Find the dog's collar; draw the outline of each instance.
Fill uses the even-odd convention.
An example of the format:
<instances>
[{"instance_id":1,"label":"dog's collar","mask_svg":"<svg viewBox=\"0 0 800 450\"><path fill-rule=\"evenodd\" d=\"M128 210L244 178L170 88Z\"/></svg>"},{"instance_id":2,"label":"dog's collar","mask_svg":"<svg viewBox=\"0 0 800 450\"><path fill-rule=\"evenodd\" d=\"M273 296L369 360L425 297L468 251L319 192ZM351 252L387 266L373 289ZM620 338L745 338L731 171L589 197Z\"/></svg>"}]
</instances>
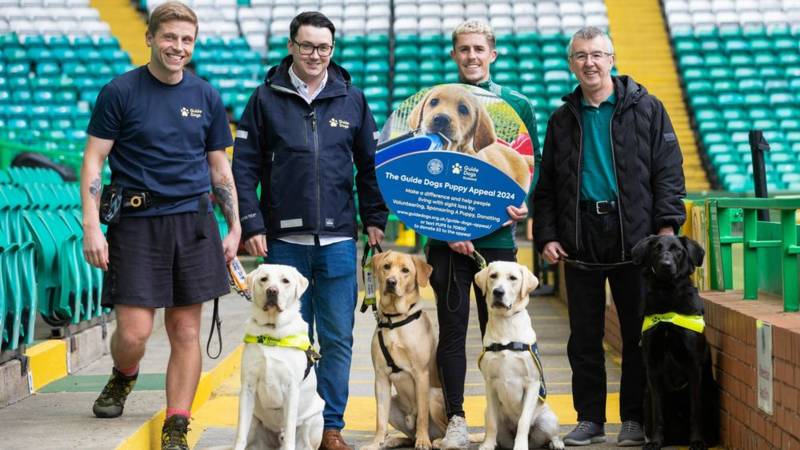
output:
<instances>
[{"instance_id":1,"label":"dog's collar","mask_svg":"<svg viewBox=\"0 0 800 450\"><path fill-rule=\"evenodd\" d=\"M498 352L506 350L517 352L528 352L532 355L533 360L539 371L540 377L540 381L539 398L544 402L546 398L547 392L543 369L537 343L529 344L513 341L506 344L493 343L485 347L479 356L478 361L478 366L480 367L481 360L486 352Z\"/></svg>"},{"instance_id":2,"label":"dog's collar","mask_svg":"<svg viewBox=\"0 0 800 450\"><path fill-rule=\"evenodd\" d=\"M642 328L642 332L644 332L660 323L665 322L699 333L703 333L705 325L703 315L685 315L674 312L668 312L668 313L648 315L644 317Z\"/></svg>"},{"instance_id":3,"label":"dog's collar","mask_svg":"<svg viewBox=\"0 0 800 450\"><path fill-rule=\"evenodd\" d=\"M384 314L382 315L388 319L387 321L378 321L378 328L385 328L392 329L397 328L412 322L420 318L422 313L422 308L416 312L410 315L406 318L398 322L393 322L390 320L394 317L398 317L402 314ZM409 310L415 307L417 303L410 305Z\"/></svg>"}]
</instances>

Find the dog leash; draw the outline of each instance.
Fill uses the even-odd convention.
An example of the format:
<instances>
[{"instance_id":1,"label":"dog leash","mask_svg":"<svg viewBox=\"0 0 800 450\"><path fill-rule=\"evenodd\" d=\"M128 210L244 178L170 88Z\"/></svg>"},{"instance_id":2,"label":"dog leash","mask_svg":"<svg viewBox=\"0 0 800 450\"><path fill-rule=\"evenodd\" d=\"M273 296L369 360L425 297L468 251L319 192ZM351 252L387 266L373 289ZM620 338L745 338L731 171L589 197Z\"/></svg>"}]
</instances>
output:
<instances>
[{"instance_id":1,"label":"dog leash","mask_svg":"<svg viewBox=\"0 0 800 450\"><path fill-rule=\"evenodd\" d=\"M207 338L206 353L212 359L216 359L221 355L222 349L221 322L219 314L219 299L217 296L214 300L212 316L212 322L208 339ZM232 261L227 266L230 284L239 295L243 297L248 301L252 301L251 294L247 288L245 271L241 263L235 256ZM215 327L218 335L218 352L213 356L210 351L211 341L212 343Z\"/></svg>"},{"instance_id":2,"label":"dog leash","mask_svg":"<svg viewBox=\"0 0 800 450\"><path fill-rule=\"evenodd\" d=\"M379 243L374 246L365 245L361 262L362 270L362 279L365 290L365 294L360 308L360 312L363 313L371 306L373 313L376 313L376 296L377 298L374 276L372 269L371 256L374 253L381 253L382 251Z\"/></svg>"},{"instance_id":3,"label":"dog leash","mask_svg":"<svg viewBox=\"0 0 800 450\"><path fill-rule=\"evenodd\" d=\"M602 263L586 262L574 259L565 258L561 258L564 262L578 269L589 271L595 271L610 270L622 267L633 264L633 261L627 261L612 263Z\"/></svg>"},{"instance_id":4,"label":"dog leash","mask_svg":"<svg viewBox=\"0 0 800 450\"><path fill-rule=\"evenodd\" d=\"M212 359L217 359L221 355L222 349L221 322L218 309L219 307L219 296L214 301L212 316L212 322L208 339L207 341L206 350L207 355ZM210 351L210 348L215 329L216 327L218 338L218 350L216 354L212 355Z\"/></svg>"}]
</instances>

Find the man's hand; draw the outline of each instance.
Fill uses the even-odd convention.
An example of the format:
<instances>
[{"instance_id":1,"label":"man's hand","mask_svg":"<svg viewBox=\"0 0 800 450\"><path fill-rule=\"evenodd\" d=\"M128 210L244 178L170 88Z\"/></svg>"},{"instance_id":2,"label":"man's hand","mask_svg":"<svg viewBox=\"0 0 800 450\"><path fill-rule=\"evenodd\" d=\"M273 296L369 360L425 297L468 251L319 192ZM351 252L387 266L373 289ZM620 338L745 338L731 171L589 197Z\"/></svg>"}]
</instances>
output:
<instances>
[{"instance_id":1,"label":"man's hand","mask_svg":"<svg viewBox=\"0 0 800 450\"><path fill-rule=\"evenodd\" d=\"M235 258L238 251L239 244L241 233L241 229L235 230L230 230L222 242L223 250L226 262L229 263Z\"/></svg>"},{"instance_id":2,"label":"man's hand","mask_svg":"<svg viewBox=\"0 0 800 450\"><path fill-rule=\"evenodd\" d=\"M266 238L265 234L257 234L245 240L245 248L248 253L252 256L259 256L266 257L268 252Z\"/></svg>"},{"instance_id":3,"label":"man's hand","mask_svg":"<svg viewBox=\"0 0 800 450\"><path fill-rule=\"evenodd\" d=\"M558 241L551 241L546 244L543 250L542 255L547 262L551 264L555 264L563 257L568 257L568 255Z\"/></svg>"},{"instance_id":4,"label":"man's hand","mask_svg":"<svg viewBox=\"0 0 800 450\"><path fill-rule=\"evenodd\" d=\"M668 227L663 227L659 230L657 234L660 236L674 236L674 229L670 226L666 226Z\"/></svg>"},{"instance_id":5,"label":"man's hand","mask_svg":"<svg viewBox=\"0 0 800 450\"><path fill-rule=\"evenodd\" d=\"M448 245L454 252L468 256L471 256L475 249L473 243L469 240L465 241L458 241L448 242Z\"/></svg>"},{"instance_id":6,"label":"man's hand","mask_svg":"<svg viewBox=\"0 0 800 450\"><path fill-rule=\"evenodd\" d=\"M109 259L108 244L106 239L98 225L84 232L83 241L83 251L86 261L92 266L100 268L104 271L108 270Z\"/></svg>"},{"instance_id":7,"label":"man's hand","mask_svg":"<svg viewBox=\"0 0 800 450\"><path fill-rule=\"evenodd\" d=\"M510 219L503 224L503 226L508 226L513 222L520 221L528 217L528 210L527 206L524 202L521 207L517 207L509 205L506 209L506 211Z\"/></svg>"},{"instance_id":8,"label":"man's hand","mask_svg":"<svg viewBox=\"0 0 800 450\"><path fill-rule=\"evenodd\" d=\"M384 236L384 232L380 228L373 226L367 226L368 244L372 246L378 245L382 243Z\"/></svg>"}]
</instances>

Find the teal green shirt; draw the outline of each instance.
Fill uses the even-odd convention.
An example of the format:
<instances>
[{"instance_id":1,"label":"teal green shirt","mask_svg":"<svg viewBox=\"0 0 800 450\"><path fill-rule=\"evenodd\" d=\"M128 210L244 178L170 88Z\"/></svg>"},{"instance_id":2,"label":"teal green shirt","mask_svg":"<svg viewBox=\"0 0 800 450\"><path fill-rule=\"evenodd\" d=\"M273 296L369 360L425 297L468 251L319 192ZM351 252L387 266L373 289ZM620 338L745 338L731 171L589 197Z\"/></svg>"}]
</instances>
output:
<instances>
[{"instance_id":1,"label":"teal green shirt","mask_svg":"<svg viewBox=\"0 0 800 450\"><path fill-rule=\"evenodd\" d=\"M532 192L538 179L541 160L541 153L538 139L536 118L533 106L527 97L516 91L499 85L490 80L476 85L479 87L488 90L509 104L520 117L525 126L532 141L533 146L535 170L534 175L528 195ZM514 235L514 225L504 227L486 236L473 241L474 248L511 249L515 248ZM430 245L444 245L444 241L429 240ZM532 205L528 205L530 211Z\"/></svg>"},{"instance_id":2,"label":"teal green shirt","mask_svg":"<svg viewBox=\"0 0 800 450\"><path fill-rule=\"evenodd\" d=\"M583 162L581 174L581 200L601 201L605 200L610 201L617 199L617 190L610 132L611 120L614 112L616 97L613 93L597 107L590 105L581 97L581 115L583 150Z\"/></svg>"}]
</instances>

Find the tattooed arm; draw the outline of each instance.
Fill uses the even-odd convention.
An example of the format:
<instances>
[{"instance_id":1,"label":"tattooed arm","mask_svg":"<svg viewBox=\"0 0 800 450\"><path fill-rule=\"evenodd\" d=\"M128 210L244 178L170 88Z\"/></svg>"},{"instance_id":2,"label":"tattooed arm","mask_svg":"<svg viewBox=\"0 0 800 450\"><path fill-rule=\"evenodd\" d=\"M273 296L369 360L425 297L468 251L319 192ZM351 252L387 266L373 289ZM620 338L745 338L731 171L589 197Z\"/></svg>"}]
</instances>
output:
<instances>
[{"instance_id":1,"label":"tattooed arm","mask_svg":"<svg viewBox=\"0 0 800 450\"><path fill-rule=\"evenodd\" d=\"M89 136L85 147L80 180L80 192L82 205L83 243L83 250L86 261L93 266L108 270L108 247L107 242L100 228L99 215L100 197L102 185L101 177L104 162L111 150L115 141Z\"/></svg>"},{"instance_id":2,"label":"tattooed arm","mask_svg":"<svg viewBox=\"0 0 800 450\"><path fill-rule=\"evenodd\" d=\"M235 257L238 250L239 242L241 235L241 228L238 211L238 199L229 161L225 151L222 149L217 151L209 151L207 157L210 169L212 189L217 201L222 211L227 223L229 232L223 241L223 249L225 254L226 262L230 262Z\"/></svg>"}]
</instances>

